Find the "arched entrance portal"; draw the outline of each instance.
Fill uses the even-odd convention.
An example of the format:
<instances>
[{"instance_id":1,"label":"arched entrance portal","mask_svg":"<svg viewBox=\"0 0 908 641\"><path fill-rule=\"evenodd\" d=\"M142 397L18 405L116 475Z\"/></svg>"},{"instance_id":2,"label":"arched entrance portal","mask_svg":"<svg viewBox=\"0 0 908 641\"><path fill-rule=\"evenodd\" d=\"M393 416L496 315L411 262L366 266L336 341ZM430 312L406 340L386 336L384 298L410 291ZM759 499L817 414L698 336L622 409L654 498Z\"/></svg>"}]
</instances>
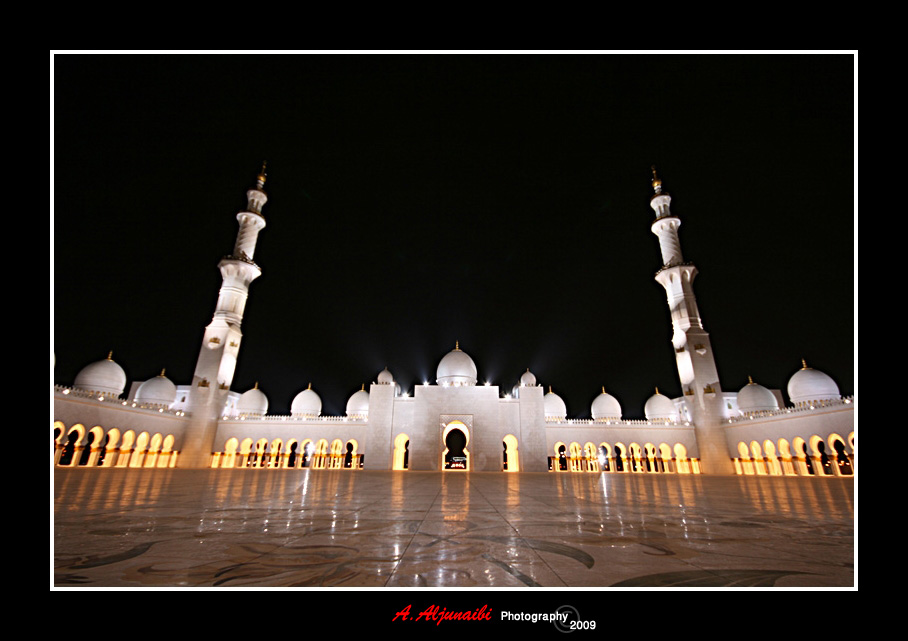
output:
<instances>
[{"instance_id":1,"label":"arched entrance portal","mask_svg":"<svg viewBox=\"0 0 908 641\"><path fill-rule=\"evenodd\" d=\"M442 469L447 470L469 470L469 452L467 447L469 440L469 431L466 425L458 420L454 420L446 425L443 434L444 450L442 456Z\"/></svg>"},{"instance_id":2,"label":"arched entrance portal","mask_svg":"<svg viewBox=\"0 0 908 641\"><path fill-rule=\"evenodd\" d=\"M409 445L410 443L408 435L402 433L397 436L394 443L394 447L392 463L392 470L407 470L409 465L408 456L409 458Z\"/></svg>"},{"instance_id":3,"label":"arched entrance portal","mask_svg":"<svg viewBox=\"0 0 908 641\"><path fill-rule=\"evenodd\" d=\"M503 470L510 472L520 472L518 453L518 443L516 437L508 433L503 440Z\"/></svg>"}]
</instances>

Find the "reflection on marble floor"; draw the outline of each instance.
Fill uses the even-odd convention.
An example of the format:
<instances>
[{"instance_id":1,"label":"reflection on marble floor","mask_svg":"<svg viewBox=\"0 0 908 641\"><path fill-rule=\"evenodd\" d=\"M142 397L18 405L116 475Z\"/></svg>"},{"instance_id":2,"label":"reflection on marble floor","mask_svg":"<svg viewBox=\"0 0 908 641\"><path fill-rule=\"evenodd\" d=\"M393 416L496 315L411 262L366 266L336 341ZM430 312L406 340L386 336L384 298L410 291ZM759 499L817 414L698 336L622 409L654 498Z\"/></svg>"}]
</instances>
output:
<instances>
[{"instance_id":1,"label":"reflection on marble floor","mask_svg":"<svg viewBox=\"0 0 908 641\"><path fill-rule=\"evenodd\" d=\"M139 470L58 468L54 472L54 585L61 587L259 586L418 587L657 587L680 586L842 587L854 585L854 480L837 478L724 477L611 474L526 474L276 470Z\"/></svg>"}]
</instances>

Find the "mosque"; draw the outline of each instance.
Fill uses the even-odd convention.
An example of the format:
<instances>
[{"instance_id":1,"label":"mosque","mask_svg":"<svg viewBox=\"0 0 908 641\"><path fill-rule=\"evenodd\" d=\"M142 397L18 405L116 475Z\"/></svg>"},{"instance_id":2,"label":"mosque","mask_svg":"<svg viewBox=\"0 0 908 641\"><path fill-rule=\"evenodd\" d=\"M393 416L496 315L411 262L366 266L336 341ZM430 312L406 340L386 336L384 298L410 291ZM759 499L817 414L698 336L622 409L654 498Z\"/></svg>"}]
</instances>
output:
<instances>
[{"instance_id":1,"label":"mosque","mask_svg":"<svg viewBox=\"0 0 908 641\"><path fill-rule=\"evenodd\" d=\"M546 391L528 369L510 388L478 384L475 360L458 344L438 362L435 380L404 394L389 369L377 372L373 383L350 396L344 416L322 416L322 400L310 384L293 398L290 415L269 415L269 399L257 385L241 393L230 389L242 339L241 325L251 282L262 274L253 259L259 234L267 223L262 211L266 201L264 166L254 187L247 191L247 208L237 214L239 228L233 252L219 262L222 283L212 320L205 329L192 381L177 385L165 375L127 385L127 376L111 355L81 369L71 386L56 385L53 391L54 465L130 468L251 468L369 470L422 470L581 473L733 474L791 476L850 476L856 473L854 397L842 397L833 378L804 364L789 379L786 396L752 381L738 391L724 391L720 383L709 337L700 316L692 286L698 269L682 255L679 235L680 219L670 212L671 199L654 171L651 206L656 216L650 229L658 238L663 264L655 278L665 289L673 327L672 343L683 395L673 399L657 392L645 402L645 420L624 420L620 402L604 389L592 402L590 419L569 419L564 401L550 388Z\"/></svg>"}]
</instances>

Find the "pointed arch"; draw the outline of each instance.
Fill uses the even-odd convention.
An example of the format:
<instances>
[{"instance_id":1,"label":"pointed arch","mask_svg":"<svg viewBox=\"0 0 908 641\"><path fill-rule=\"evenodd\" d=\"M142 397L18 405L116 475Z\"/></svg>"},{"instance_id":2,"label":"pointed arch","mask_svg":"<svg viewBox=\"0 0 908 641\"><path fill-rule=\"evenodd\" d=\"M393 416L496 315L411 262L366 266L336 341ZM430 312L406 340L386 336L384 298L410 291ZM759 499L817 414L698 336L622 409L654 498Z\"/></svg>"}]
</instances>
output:
<instances>
[{"instance_id":1,"label":"pointed arch","mask_svg":"<svg viewBox=\"0 0 908 641\"><path fill-rule=\"evenodd\" d=\"M222 459L221 467L230 469L235 467L237 462L237 452L239 448L239 442L236 437L232 437L225 442L224 451L224 455Z\"/></svg>"},{"instance_id":2,"label":"pointed arch","mask_svg":"<svg viewBox=\"0 0 908 641\"><path fill-rule=\"evenodd\" d=\"M597 449L597 454L599 466L601 471L609 472L613 470L612 461L611 463L612 453L611 447L607 442L602 442Z\"/></svg>"},{"instance_id":3,"label":"pointed arch","mask_svg":"<svg viewBox=\"0 0 908 641\"><path fill-rule=\"evenodd\" d=\"M778 476L783 475L782 466L777 455L777 454L775 445L772 440L768 439L763 442L763 451L768 474Z\"/></svg>"},{"instance_id":4,"label":"pointed arch","mask_svg":"<svg viewBox=\"0 0 908 641\"><path fill-rule=\"evenodd\" d=\"M285 460L286 458L283 449L283 442L279 437L272 440L270 447L270 454L268 457L266 467L273 468L280 468L284 467Z\"/></svg>"},{"instance_id":5,"label":"pointed arch","mask_svg":"<svg viewBox=\"0 0 908 641\"><path fill-rule=\"evenodd\" d=\"M570 459L570 464L569 468L571 472L580 472L583 468L583 460L582 449L578 442L575 441L570 443L570 449L569 453Z\"/></svg>"},{"instance_id":6,"label":"pointed arch","mask_svg":"<svg viewBox=\"0 0 908 641\"><path fill-rule=\"evenodd\" d=\"M151 438L148 448L143 467L156 467L158 463L158 459L163 442L163 436L159 433L155 433Z\"/></svg>"},{"instance_id":7,"label":"pointed arch","mask_svg":"<svg viewBox=\"0 0 908 641\"><path fill-rule=\"evenodd\" d=\"M849 476L853 475L853 467L851 463L851 457L847 449L846 441L837 433L829 434L828 442L834 461L833 468L837 476Z\"/></svg>"},{"instance_id":8,"label":"pointed arch","mask_svg":"<svg viewBox=\"0 0 908 641\"><path fill-rule=\"evenodd\" d=\"M674 465L674 460L671 448L667 443L663 442L659 446L659 454L666 473L674 473L677 471Z\"/></svg>"},{"instance_id":9,"label":"pointed arch","mask_svg":"<svg viewBox=\"0 0 908 641\"><path fill-rule=\"evenodd\" d=\"M553 462L551 466L552 471L560 472L569 470L567 447L565 443L561 441L557 441L553 447L554 453Z\"/></svg>"},{"instance_id":10,"label":"pointed arch","mask_svg":"<svg viewBox=\"0 0 908 641\"><path fill-rule=\"evenodd\" d=\"M116 465L118 468L123 467L129 467L133 449L136 438L135 432L132 430L127 430L122 436Z\"/></svg>"},{"instance_id":11,"label":"pointed arch","mask_svg":"<svg viewBox=\"0 0 908 641\"><path fill-rule=\"evenodd\" d=\"M754 470L757 475L766 475L766 468L764 462L764 457L761 445L755 440L750 443L751 458L752 458Z\"/></svg>"},{"instance_id":12,"label":"pointed arch","mask_svg":"<svg viewBox=\"0 0 908 641\"><path fill-rule=\"evenodd\" d=\"M316 443L314 457L313 468L318 469L324 469L328 463L328 449L329 445L326 439L322 438Z\"/></svg>"},{"instance_id":13,"label":"pointed arch","mask_svg":"<svg viewBox=\"0 0 908 641\"><path fill-rule=\"evenodd\" d=\"M629 456L632 472L644 472L642 450L639 444L634 442L629 445Z\"/></svg>"},{"instance_id":14,"label":"pointed arch","mask_svg":"<svg viewBox=\"0 0 908 641\"><path fill-rule=\"evenodd\" d=\"M409 463L409 453L410 437L405 433L399 433L394 441L394 448L392 458L392 470L407 470Z\"/></svg>"},{"instance_id":15,"label":"pointed arch","mask_svg":"<svg viewBox=\"0 0 908 641\"><path fill-rule=\"evenodd\" d=\"M136 439L134 448L131 456L129 460L129 467L133 468L142 467L144 462L146 451L150 440L150 436L147 431L142 431Z\"/></svg>"},{"instance_id":16,"label":"pointed arch","mask_svg":"<svg viewBox=\"0 0 908 641\"><path fill-rule=\"evenodd\" d=\"M584 446L583 454L585 461L586 470L590 472L599 472L598 455L596 446L591 442L587 442Z\"/></svg>"},{"instance_id":17,"label":"pointed arch","mask_svg":"<svg viewBox=\"0 0 908 641\"><path fill-rule=\"evenodd\" d=\"M470 453L469 449L470 435L470 429L460 420L455 419L445 424L442 434L442 443L444 448L441 454L441 470L470 471ZM463 436L457 437L458 432Z\"/></svg>"},{"instance_id":18,"label":"pointed arch","mask_svg":"<svg viewBox=\"0 0 908 641\"><path fill-rule=\"evenodd\" d=\"M682 443L675 443L674 448L676 467L679 474L688 474L692 473L692 469L686 448Z\"/></svg>"},{"instance_id":19,"label":"pointed arch","mask_svg":"<svg viewBox=\"0 0 908 641\"><path fill-rule=\"evenodd\" d=\"M507 434L503 439L503 470L509 472L520 472L520 467L518 449L518 439L512 434Z\"/></svg>"}]
</instances>

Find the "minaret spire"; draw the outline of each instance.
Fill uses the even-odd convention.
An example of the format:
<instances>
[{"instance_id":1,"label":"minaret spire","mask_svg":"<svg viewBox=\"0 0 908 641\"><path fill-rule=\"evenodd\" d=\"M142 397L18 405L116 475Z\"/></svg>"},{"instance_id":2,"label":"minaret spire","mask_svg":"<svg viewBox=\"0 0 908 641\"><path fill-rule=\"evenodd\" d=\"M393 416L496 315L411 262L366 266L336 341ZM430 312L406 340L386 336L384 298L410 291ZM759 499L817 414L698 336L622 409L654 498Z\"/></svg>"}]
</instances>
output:
<instances>
[{"instance_id":1,"label":"minaret spire","mask_svg":"<svg viewBox=\"0 0 908 641\"><path fill-rule=\"evenodd\" d=\"M261 211L268 198L263 189L266 176L264 162L261 171L257 176L256 187L247 190L247 209L236 214L239 227L233 252L217 264L223 278L212 320L205 330L193 378L190 406L194 423L187 432L180 456L181 463L188 467L205 467L209 465L213 442L217 428L217 419L222 410L233 379L242 337L241 326L251 282L262 274L260 267L252 260L259 232L266 226Z\"/></svg>"},{"instance_id":2,"label":"minaret spire","mask_svg":"<svg viewBox=\"0 0 908 641\"><path fill-rule=\"evenodd\" d=\"M711 467L715 473L728 473L731 465L720 421L723 415L721 388L709 336L703 326L693 289L693 282L698 273L694 264L684 260L678 232L681 222L670 210L671 199L653 165L652 184L654 191L650 204L656 215L650 229L658 237L663 265L654 278L665 289L673 327L672 341L680 380L686 404L694 417L704 468Z\"/></svg>"}]
</instances>

